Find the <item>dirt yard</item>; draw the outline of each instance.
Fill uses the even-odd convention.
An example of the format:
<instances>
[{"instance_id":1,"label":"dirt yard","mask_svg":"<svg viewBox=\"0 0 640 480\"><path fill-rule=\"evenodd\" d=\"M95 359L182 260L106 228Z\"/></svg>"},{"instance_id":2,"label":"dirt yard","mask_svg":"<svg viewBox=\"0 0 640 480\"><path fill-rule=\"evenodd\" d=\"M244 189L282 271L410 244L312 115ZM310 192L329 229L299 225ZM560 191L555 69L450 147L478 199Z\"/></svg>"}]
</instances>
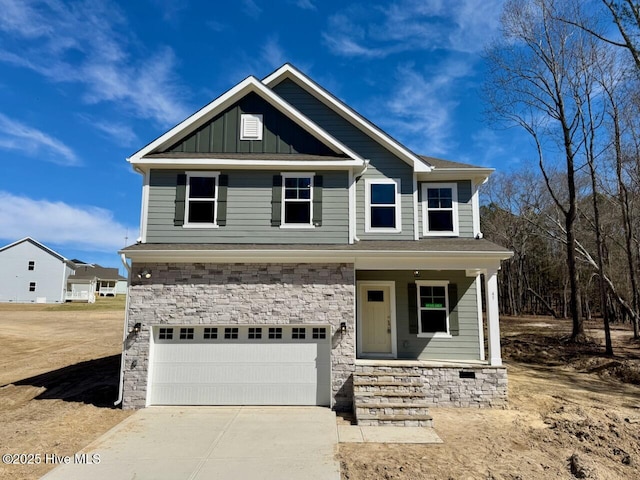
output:
<instances>
[{"instance_id":1,"label":"dirt yard","mask_svg":"<svg viewBox=\"0 0 640 480\"><path fill-rule=\"evenodd\" d=\"M132 413L112 406L117 397L124 314L124 299L98 299L95 305L78 304L54 306L0 304L0 454L42 454L72 455ZM37 479L53 467L42 462L38 465L7 465L0 462L0 479L22 480Z\"/></svg>"},{"instance_id":2,"label":"dirt yard","mask_svg":"<svg viewBox=\"0 0 640 480\"><path fill-rule=\"evenodd\" d=\"M538 318L502 318L503 354L509 373L509 407L504 409L432 409L436 430L445 443L441 445L399 445L343 444L339 449L343 480L402 479L509 480L590 478L603 480L640 479L640 344L632 342L629 329L614 327L615 358L601 356L599 324L589 324L595 343L571 349L560 338L569 332L569 322ZM102 300L94 305L26 306L0 304L0 454L10 453L71 455L131 414L113 406L117 393L124 310L123 300ZM46 464L17 466L0 464L0 479L36 479L54 466Z\"/></svg>"},{"instance_id":3,"label":"dirt yard","mask_svg":"<svg viewBox=\"0 0 640 480\"><path fill-rule=\"evenodd\" d=\"M574 348L567 346L561 337L570 333L570 322L543 318L505 318L501 319L504 359L508 367L509 383L509 406L505 409L460 409L444 408L432 409L436 431L445 443L440 445L402 445L340 444L342 479L356 480L383 479L527 480L587 478L605 480L640 479L640 344L632 342L632 332L625 328L613 327L614 359L602 355L600 324L590 323L589 334L595 339L592 344Z\"/></svg>"}]
</instances>

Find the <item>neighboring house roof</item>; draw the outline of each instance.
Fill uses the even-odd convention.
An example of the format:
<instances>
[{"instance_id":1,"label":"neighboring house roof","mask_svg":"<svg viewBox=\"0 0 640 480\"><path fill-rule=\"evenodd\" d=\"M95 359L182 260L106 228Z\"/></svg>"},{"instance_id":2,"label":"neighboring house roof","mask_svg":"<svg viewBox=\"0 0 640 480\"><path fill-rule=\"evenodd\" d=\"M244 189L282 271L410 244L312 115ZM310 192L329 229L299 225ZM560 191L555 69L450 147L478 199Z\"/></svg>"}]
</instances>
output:
<instances>
[{"instance_id":1,"label":"neighboring house roof","mask_svg":"<svg viewBox=\"0 0 640 480\"><path fill-rule=\"evenodd\" d=\"M286 79L290 79L324 104L358 128L370 137L380 143L404 161L412 166L416 172L427 172L431 170L429 163L421 158L370 121L361 115L293 66L288 63L263 79L263 83L271 88Z\"/></svg>"},{"instance_id":2,"label":"neighboring house roof","mask_svg":"<svg viewBox=\"0 0 640 480\"><path fill-rule=\"evenodd\" d=\"M74 263L55 251L30 237L26 237L22 239L12 243L0 248L0 252L11 248L19 244L26 242L30 243L69 265L72 269L76 267Z\"/></svg>"},{"instance_id":3,"label":"neighboring house roof","mask_svg":"<svg viewBox=\"0 0 640 480\"><path fill-rule=\"evenodd\" d=\"M348 147L321 128L253 76L250 76L211 102L176 126L129 157L128 161L134 165L139 164L144 164L148 155L164 149L174 143L179 138L188 135L203 125L210 119L248 94L252 92L258 95L309 133L337 154L346 156L360 164L364 165L364 159ZM218 154L213 154L209 156L218 158Z\"/></svg>"},{"instance_id":4,"label":"neighboring house roof","mask_svg":"<svg viewBox=\"0 0 640 480\"><path fill-rule=\"evenodd\" d=\"M102 280L127 280L118 274L118 268L109 268L98 265L81 265L76 270L74 274L69 277L68 281L97 279Z\"/></svg>"}]
</instances>

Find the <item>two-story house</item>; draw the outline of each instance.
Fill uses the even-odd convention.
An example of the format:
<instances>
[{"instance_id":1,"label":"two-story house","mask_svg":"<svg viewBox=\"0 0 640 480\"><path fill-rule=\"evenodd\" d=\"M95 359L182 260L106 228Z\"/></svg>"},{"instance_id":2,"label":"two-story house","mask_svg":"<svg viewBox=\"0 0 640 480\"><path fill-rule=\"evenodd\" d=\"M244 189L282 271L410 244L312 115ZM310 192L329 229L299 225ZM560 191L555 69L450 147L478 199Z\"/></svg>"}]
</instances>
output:
<instances>
[{"instance_id":1,"label":"two-story house","mask_svg":"<svg viewBox=\"0 0 640 480\"><path fill-rule=\"evenodd\" d=\"M122 377L123 407L136 408L152 405L326 405L338 410L356 409L359 423L430 424L427 405L496 405L506 400L506 370L501 365L496 274L508 251L481 238L477 190L493 170L416 155L288 63L261 81L250 76L127 159L143 179L140 242L121 251L131 262ZM486 336L482 310L482 291L486 305Z\"/></svg>"}]
</instances>

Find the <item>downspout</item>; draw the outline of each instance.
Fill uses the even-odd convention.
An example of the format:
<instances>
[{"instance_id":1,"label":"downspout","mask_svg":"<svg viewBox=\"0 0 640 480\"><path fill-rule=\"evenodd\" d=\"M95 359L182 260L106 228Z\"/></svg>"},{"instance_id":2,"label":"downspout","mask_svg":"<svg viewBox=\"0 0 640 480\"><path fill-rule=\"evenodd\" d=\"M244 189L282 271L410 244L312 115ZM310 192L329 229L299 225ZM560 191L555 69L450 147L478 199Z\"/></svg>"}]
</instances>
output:
<instances>
[{"instance_id":1,"label":"downspout","mask_svg":"<svg viewBox=\"0 0 640 480\"><path fill-rule=\"evenodd\" d=\"M361 171L355 176L354 181L354 196L353 200L354 214L357 210L356 206L357 204L357 182L364 174L367 170L370 162L369 158L364 160L364 165ZM354 241L359 242L360 240L357 235L357 213L356 216L356 225L354 225Z\"/></svg>"},{"instance_id":2,"label":"downspout","mask_svg":"<svg viewBox=\"0 0 640 480\"><path fill-rule=\"evenodd\" d=\"M121 352L121 356L120 375L118 397L114 404L114 406L121 404L123 400L123 387L124 381L125 359L125 349L128 336L127 332L128 326L129 306L130 292L131 272L131 268L126 261L126 257L123 252L120 257L123 264L128 274L128 281L125 305L125 312L123 330L123 340Z\"/></svg>"}]
</instances>

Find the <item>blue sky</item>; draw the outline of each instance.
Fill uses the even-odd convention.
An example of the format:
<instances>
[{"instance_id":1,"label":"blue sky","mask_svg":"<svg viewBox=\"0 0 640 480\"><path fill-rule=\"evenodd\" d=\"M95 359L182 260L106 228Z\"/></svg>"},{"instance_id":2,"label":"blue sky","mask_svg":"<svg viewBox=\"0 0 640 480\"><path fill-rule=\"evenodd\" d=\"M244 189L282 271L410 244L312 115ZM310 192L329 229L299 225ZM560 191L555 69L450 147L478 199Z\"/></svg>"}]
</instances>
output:
<instances>
[{"instance_id":1,"label":"blue sky","mask_svg":"<svg viewBox=\"0 0 640 480\"><path fill-rule=\"evenodd\" d=\"M288 61L417 153L486 166L506 172L526 161L527 140L520 132L492 130L484 117L481 95L484 67L481 50L498 32L501 1L400 0L396 1L242 0L227 2L176 0L144 0L124 1L0 0L0 245L29 235L65 256L109 266L121 266L116 251L139 236L141 179L124 159L247 76L264 77Z\"/></svg>"}]
</instances>

